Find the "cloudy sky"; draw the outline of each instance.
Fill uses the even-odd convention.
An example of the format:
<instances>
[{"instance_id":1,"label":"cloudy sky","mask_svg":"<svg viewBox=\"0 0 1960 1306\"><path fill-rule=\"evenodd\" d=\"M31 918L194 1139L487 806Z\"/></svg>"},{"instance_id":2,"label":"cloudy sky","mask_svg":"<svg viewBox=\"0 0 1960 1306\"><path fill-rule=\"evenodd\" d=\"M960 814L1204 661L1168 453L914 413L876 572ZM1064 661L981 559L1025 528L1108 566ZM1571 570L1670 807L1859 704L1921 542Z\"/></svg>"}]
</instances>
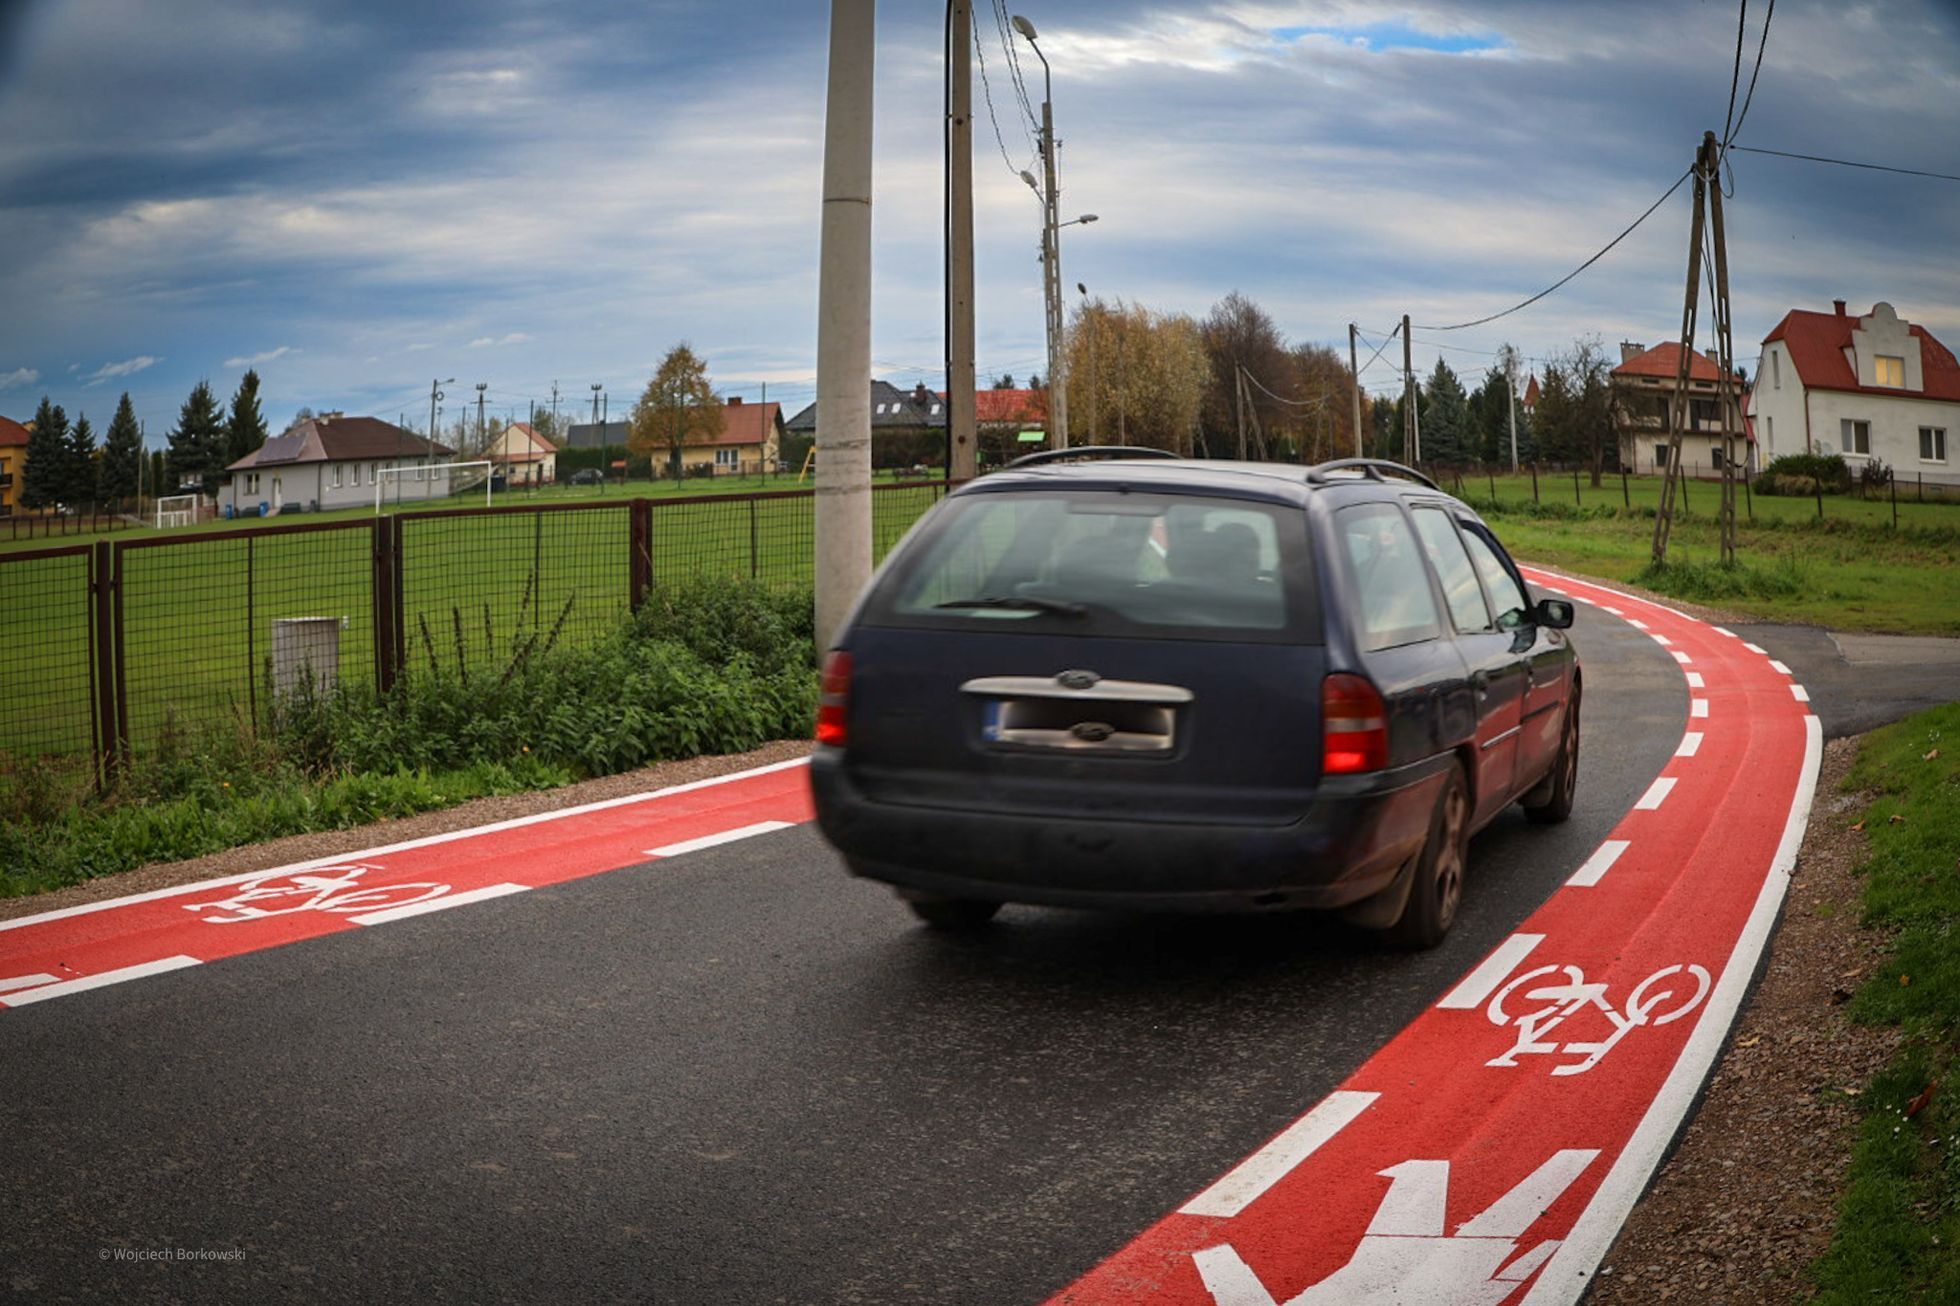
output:
<instances>
[{"instance_id":1,"label":"cloudy sky","mask_svg":"<svg viewBox=\"0 0 1960 1306\"><path fill-rule=\"evenodd\" d=\"M199 377L226 395L256 365L275 430L301 404L427 421L430 379L449 377L447 414L484 384L493 412L551 400L588 412L595 381L620 413L673 342L692 341L723 390L800 407L814 395L817 252L827 5L779 0L473 0L469 4L237 0L0 0L0 412L24 418L43 393L102 422L127 388L156 443ZM1011 0L1036 26L1053 67L1065 215L1101 215L1064 233L1066 284L1195 315L1235 288L1265 305L1291 339L1345 345L1347 322L1381 334L1405 312L1434 327L1501 310L1573 269L1649 205L1687 168L1700 133L1724 121L1738 17L1732 0L1659 3ZM1960 347L1960 184L1738 153L1728 210L1738 358L1752 364L1761 337L1787 308L1886 300ZM1742 144L1960 174L1960 6L1952 0L1784 0L1777 6ZM886 2L877 38L874 356L880 376L937 382L943 356L940 254L942 5ZM987 95L976 93L979 366L986 375L1043 370L1037 202L1014 173L1033 164L1033 146L988 0L978 0ZM1504 341L1543 356L1583 333L1653 343L1677 333L1689 202L1685 187L1600 264L1533 308L1473 331L1416 331L1418 367L1443 356L1472 372ZM1038 105L1039 64L1022 45L1019 66ZM1749 5L1749 72L1766 0ZM1366 379L1392 388L1386 357Z\"/></svg>"}]
</instances>

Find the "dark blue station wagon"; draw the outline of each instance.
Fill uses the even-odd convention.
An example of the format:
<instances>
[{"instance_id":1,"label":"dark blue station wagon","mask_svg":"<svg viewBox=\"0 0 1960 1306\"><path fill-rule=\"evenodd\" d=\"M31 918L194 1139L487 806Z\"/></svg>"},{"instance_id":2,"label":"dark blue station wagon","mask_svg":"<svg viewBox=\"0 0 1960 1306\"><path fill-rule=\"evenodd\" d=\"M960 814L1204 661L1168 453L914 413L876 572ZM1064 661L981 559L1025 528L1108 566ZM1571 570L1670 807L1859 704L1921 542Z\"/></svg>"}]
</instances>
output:
<instances>
[{"instance_id":1,"label":"dark blue station wagon","mask_svg":"<svg viewBox=\"0 0 1960 1306\"><path fill-rule=\"evenodd\" d=\"M1352 459L1312 466L1201 461L1080 449L1028 458L953 492L915 527L874 578L826 659L811 776L820 828L856 874L888 883L930 925L977 926L1006 902L1143 910L1333 909L1407 947L1433 947L1450 928L1462 897L1468 837L1514 801L1538 822L1562 821L1572 809L1579 746L1580 668L1568 636L1570 603L1533 599L1507 552L1474 511L1416 472L1388 462Z\"/></svg>"}]
</instances>

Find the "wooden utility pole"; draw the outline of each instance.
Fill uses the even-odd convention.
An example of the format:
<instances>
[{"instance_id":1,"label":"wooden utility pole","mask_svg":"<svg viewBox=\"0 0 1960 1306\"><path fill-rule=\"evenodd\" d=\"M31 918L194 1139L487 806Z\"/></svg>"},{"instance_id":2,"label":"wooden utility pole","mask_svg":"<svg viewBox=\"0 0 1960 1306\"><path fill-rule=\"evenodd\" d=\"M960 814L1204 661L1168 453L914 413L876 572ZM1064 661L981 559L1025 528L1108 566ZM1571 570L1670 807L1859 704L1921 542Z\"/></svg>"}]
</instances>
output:
<instances>
[{"instance_id":1,"label":"wooden utility pole","mask_svg":"<svg viewBox=\"0 0 1960 1306\"><path fill-rule=\"evenodd\" d=\"M947 123L947 221L946 242L948 477L954 480L972 479L977 473L977 429L975 359L973 191L971 91L972 29L972 0L951 0L949 5Z\"/></svg>"},{"instance_id":2,"label":"wooden utility pole","mask_svg":"<svg viewBox=\"0 0 1960 1306\"><path fill-rule=\"evenodd\" d=\"M1237 442L1237 458L1241 461L1245 460L1247 454L1245 424L1245 388L1242 368L1235 359L1234 364L1235 396L1235 419Z\"/></svg>"},{"instance_id":3,"label":"wooden utility pole","mask_svg":"<svg viewBox=\"0 0 1960 1306\"><path fill-rule=\"evenodd\" d=\"M1409 464L1417 458L1415 430L1415 402L1409 315L1404 314L1401 323L1404 346L1404 376L1405 382L1403 412L1403 461Z\"/></svg>"},{"instance_id":4,"label":"wooden utility pole","mask_svg":"<svg viewBox=\"0 0 1960 1306\"><path fill-rule=\"evenodd\" d=\"M1666 564L1676 495L1681 476L1682 435L1691 418L1689 382L1697 327L1705 219L1710 181L1719 165L1716 140L1713 132L1705 132L1693 165L1693 203L1688 245L1688 261L1676 381L1669 405L1667 454L1660 501L1656 516L1651 555L1655 565Z\"/></svg>"},{"instance_id":5,"label":"wooden utility pole","mask_svg":"<svg viewBox=\"0 0 1960 1306\"><path fill-rule=\"evenodd\" d=\"M1350 350L1350 366L1352 413L1355 445L1354 456L1359 457L1365 456L1362 423L1363 418L1361 392L1358 375L1357 330L1355 324L1350 323L1348 330Z\"/></svg>"},{"instance_id":6,"label":"wooden utility pole","mask_svg":"<svg viewBox=\"0 0 1960 1306\"><path fill-rule=\"evenodd\" d=\"M1713 308L1716 328L1719 396L1722 430L1721 504L1719 517L1721 562L1734 564L1736 542L1734 461L1737 436L1743 433L1738 388L1735 384L1730 302L1721 186L1717 184L1709 188L1709 212L1715 280ZM1703 152L1713 154L1715 138L1711 132L1704 137ZM1715 153L1710 169L1719 168L1719 155Z\"/></svg>"}]
</instances>

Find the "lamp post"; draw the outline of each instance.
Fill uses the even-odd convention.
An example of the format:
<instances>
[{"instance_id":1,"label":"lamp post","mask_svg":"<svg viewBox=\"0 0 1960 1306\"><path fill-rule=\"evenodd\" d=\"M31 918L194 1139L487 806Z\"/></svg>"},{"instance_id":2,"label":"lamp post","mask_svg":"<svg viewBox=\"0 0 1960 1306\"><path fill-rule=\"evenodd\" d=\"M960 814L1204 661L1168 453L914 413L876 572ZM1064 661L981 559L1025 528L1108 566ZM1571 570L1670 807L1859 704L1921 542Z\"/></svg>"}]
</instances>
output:
<instances>
[{"instance_id":1,"label":"lamp post","mask_svg":"<svg viewBox=\"0 0 1960 1306\"><path fill-rule=\"evenodd\" d=\"M1059 221L1056 146L1052 116L1052 70L1039 46L1035 26L1023 16L1014 15L1011 24L1042 62L1044 73L1044 97L1041 113L1041 147L1045 184L1038 184L1025 170L1022 175L1044 205L1043 255L1048 363L1049 422L1053 448L1068 448L1066 404L1066 364L1058 232L1063 224ZM1075 222L1094 221L1094 215L1086 215Z\"/></svg>"}]
</instances>

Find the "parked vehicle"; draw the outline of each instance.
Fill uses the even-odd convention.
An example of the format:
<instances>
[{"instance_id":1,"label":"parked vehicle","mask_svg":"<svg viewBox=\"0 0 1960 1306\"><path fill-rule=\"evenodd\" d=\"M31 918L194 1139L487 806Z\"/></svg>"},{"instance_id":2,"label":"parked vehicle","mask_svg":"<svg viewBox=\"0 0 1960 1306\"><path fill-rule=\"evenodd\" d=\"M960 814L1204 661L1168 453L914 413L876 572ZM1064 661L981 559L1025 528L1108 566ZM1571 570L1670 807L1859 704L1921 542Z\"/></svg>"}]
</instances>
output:
<instances>
[{"instance_id":1,"label":"parked vehicle","mask_svg":"<svg viewBox=\"0 0 1960 1306\"><path fill-rule=\"evenodd\" d=\"M1313 467L1146 458L1147 451L1066 451L1031 456L954 491L915 528L878 573L825 659L812 777L819 826L855 874L886 882L930 925L976 926L1008 902L1099 908L1194 910L1333 909L1408 946L1431 947L1450 929L1462 897L1469 836L1515 801L1537 822L1562 821L1572 810L1577 773L1581 679L1567 601L1532 598L1513 561L1478 514L1414 471L1377 460L1342 460Z\"/></svg>"},{"instance_id":2,"label":"parked vehicle","mask_svg":"<svg viewBox=\"0 0 1960 1306\"><path fill-rule=\"evenodd\" d=\"M604 473L597 468L586 468L574 472L569 479L570 485L581 486L600 485L604 483Z\"/></svg>"}]
</instances>

